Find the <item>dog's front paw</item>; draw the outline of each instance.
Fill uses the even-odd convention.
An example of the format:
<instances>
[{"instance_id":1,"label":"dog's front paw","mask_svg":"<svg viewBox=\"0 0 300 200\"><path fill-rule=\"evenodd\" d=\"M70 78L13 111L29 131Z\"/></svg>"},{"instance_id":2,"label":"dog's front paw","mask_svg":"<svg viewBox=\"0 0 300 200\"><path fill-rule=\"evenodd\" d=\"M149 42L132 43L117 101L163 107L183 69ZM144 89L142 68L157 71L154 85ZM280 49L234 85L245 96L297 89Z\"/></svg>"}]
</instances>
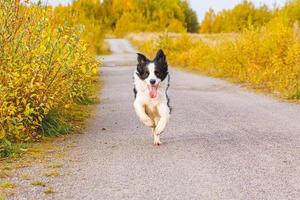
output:
<instances>
[{"instance_id":1,"label":"dog's front paw","mask_svg":"<svg viewBox=\"0 0 300 200\"><path fill-rule=\"evenodd\" d=\"M162 144L160 140L160 137L158 135L154 135L154 145L157 145L158 146Z\"/></svg>"}]
</instances>

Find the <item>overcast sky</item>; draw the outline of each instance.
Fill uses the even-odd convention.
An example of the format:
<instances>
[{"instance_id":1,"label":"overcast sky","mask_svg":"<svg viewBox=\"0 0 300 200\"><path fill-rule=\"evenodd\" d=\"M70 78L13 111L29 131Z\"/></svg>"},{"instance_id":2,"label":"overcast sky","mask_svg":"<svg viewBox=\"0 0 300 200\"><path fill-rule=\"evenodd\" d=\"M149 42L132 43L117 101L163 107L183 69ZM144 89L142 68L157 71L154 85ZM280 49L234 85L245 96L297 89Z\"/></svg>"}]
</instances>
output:
<instances>
[{"instance_id":1,"label":"overcast sky","mask_svg":"<svg viewBox=\"0 0 300 200\"><path fill-rule=\"evenodd\" d=\"M228 9L233 7L237 4L243 1L244 0L190 0L191 7L197 12L198 18L201 21L203 18L205 13L209 8L213 8L215 11L219 11L223 9ZM274 5L281 6L286 2L288 1L286 0L251 0L254 4L258 6L262 4L266 4L270 7L273 7ZM46 1L51 5L66 4L72 2L72 0L43 0Z\"/></svg>"}]
</instances>

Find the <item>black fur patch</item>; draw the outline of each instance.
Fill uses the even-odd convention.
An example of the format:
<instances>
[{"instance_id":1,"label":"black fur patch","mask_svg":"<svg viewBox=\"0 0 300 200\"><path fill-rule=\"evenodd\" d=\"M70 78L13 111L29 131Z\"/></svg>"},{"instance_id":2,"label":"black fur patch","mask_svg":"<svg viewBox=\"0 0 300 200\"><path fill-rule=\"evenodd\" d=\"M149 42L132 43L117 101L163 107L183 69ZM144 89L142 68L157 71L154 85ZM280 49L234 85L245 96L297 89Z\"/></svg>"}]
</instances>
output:
<instances>
[{"instance_id":1,"label":"black fur patch","mask_svg":"<svg viewBox=\"0 0 300 200\"><path fill-rule=\"evenodd\" d=\"M155 65L155 74L162 82L167 77L168 73L168 65L166 59L166 57L162 50L160 49L157 53L155 59L153 61Z\"/></svg>"},{"instance_id":2,"label":"black fur patch","mask_svg":"<svg viewBox=\"0 0 300 200\"><path fill-rule=\"evenodd\" d=\"M172 108L170 105L170 99L168 95L168 91L170 84L170 76L168 73L168 84L165 92L167 100L167 106L169 107L170 113L171 113L173 109Z\"/></svg>"},{"instance_id":3,"label":"black fur patch","mask_svg":"<svg viewBox=\"0 0 300 200\"><path fill-rule=\"evenodd\" d=\"M135 87L133 89L134 95L134 97L135 99L137 95L137 91Z\"/></svg>"},{"instance_id":4,"label":"black fur patch","mask_svg":"<svg viewBox=\"0 0 300 200\"><path fill-rule=\"evenodd\" d=\"M150 62L151 61L142 54L138 53L138 59L137 70L137 74L141 80L145 80L149 75L149 71L147 66Z\"/></svg>"}]
</instances>

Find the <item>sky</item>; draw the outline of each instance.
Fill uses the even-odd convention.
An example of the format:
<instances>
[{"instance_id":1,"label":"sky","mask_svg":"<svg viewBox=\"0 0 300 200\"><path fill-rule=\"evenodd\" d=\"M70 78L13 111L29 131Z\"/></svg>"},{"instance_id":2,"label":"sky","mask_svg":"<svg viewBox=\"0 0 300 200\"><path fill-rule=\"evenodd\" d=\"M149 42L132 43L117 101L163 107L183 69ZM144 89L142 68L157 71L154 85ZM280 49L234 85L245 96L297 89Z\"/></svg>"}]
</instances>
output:
<instances>
[{"instance_id":1,"label":"sky","mask_svg":"<svg viewBox=\"0 0 300 200\"><path fill-rule=\"evenodd\" d=\"M219 11L223 9L228 9L232 8L237 4L243 1L244 0L190 0L191 7L197 12L198 18L200 22L204 17L206 11L210 8L214 9L215 11ZM285 5L283 4L289 0L251 0L254 4L258 6L264 4L265 4L272 8L275 5L280 6ZM43 0L48 2L48 4L55 5L53 6L60 4L67 4L73 1L71 0Z\"/></svg>"},{"instance_id":2,"label":"sky","mask_svg":"<svg viewBox=\"0 0 300 200\"><path fill-rule=\"evenodd\" d=\"M209 8L211 8L215 10L216 12L220 11L224 9L228 9L232 8L236 5L243 1L244 0L190 0L191 7L197 12L198 18L200 22L203 19L206 12ZM273 9L274 5L281 6L285 4L288 0L251 0L251 2L252 2L257 6L265 4L269 7Z\"/></svg>"}]
</instances>

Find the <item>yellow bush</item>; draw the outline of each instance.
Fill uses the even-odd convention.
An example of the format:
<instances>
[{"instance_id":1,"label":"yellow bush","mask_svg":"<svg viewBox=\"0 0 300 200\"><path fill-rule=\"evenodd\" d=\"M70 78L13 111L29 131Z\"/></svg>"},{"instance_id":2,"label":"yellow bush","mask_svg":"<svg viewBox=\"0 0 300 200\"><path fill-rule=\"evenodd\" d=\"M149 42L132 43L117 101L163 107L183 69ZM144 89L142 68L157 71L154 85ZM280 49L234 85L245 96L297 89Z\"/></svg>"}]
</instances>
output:
<instances>
[{"instance_id":1,"label":"yellow bush","mask_svg":"<svg viewBox=\"0 0 300 200\"><path fill-rule=\"evenodd\" d=\"M80 38L80 33L78 29L74 27L66 25L58 26L50 23L52 15L52 11L37 5L20 5L15 0L0 0L0 95L0 141L9 141L14 142L31 140L40 136L37 130L45 117L51 109L64 109L66 105L70 104L75 101L79 101L87 96L86 92L95 78L98 68L98 64L95 60L95 57L90 55L85 44Z\"/></svg>"},{"instance_id":2,"label":"yellow bush","mask_svg":"<svg viewBox=\"0 0 300 200\"><path fill-rule=\"evenodd\" d=\"M138 45L140 49L146 53L150 54L159 48L163 48L168 56L168 60L171 64L193 70L199 71L206 74L218 77L227 78L233 81L247 84L254 88L279 94L284 98L300 99L300 79L300 35L298 26L291 27L285 18L278 17L271 20L271 22L260 30L250 29L244 31L234 39L220 39L213 43L204 42L200 40L193 39L185 34L178 38L170 38L166 35L163 35L157 39L150 40Z\"/></svg>"}]
</instances>

